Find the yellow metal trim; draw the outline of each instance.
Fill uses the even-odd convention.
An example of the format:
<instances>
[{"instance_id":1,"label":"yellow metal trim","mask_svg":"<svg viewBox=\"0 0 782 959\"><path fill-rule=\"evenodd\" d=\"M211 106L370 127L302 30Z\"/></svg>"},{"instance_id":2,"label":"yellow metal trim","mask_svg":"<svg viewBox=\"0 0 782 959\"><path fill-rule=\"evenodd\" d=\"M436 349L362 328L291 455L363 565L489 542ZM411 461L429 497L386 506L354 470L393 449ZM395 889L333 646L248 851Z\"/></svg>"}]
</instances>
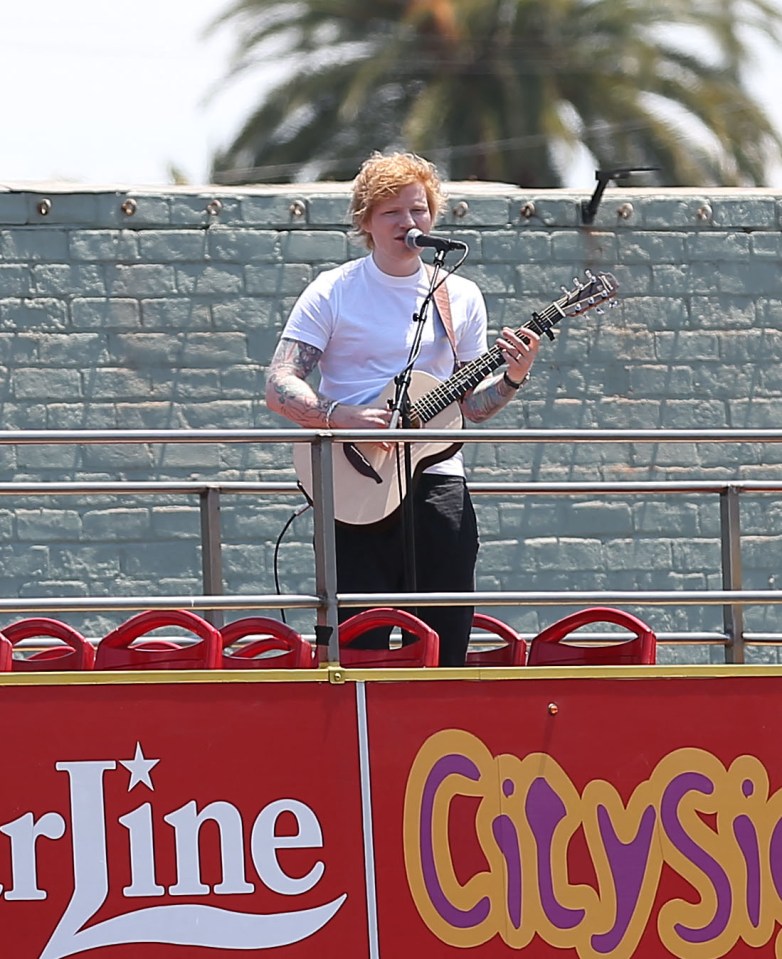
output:
<instances>
[{"instance_id":1,"label":"yellow metal trim","mask_svg":"<svg viewBox=\"0 0 782 959\"><path fill-rule=\"evenodd\" d=\"M320 669L285 669L263 670L248 669L244 670L179 670L95 671L12 673L0 673L0 686L75 685L85 686L151 684L257 683L268 682L285 683L308 682L330 682L328 671Z\"/></svg>"},{"instance_id":2,"label":"yellow metal trim","mask_svg":"<svg viewBox=\"0 0 782 959\"><path fill-rule=\"evenodd\" d=\"M330 681L340 683L351 682L466 681L484 681L515 680L532 681L558 679L620 679L639 680L677 678L700 678L719 679L745 677L776 676L782 678L782 665L752 664L672 665L656 665L545 667L541 666L440 668L435 669L413 668L395 669L327 667L338 672L339 677Z\"/></svg>"},{"instance_id":3,"label":"yellow metal trim","mask_svg":"<svg viewBox=\"0 0 782 959\"><path fill-rule=\"evenodd\" d=\"M782 665L744 664L632 666L521 667L366 669L349 668L328 664L315 669L223 670L166 670L0 673L0 686L103 685L236 683L325 683L340 685L349 682L509 681L571 680L639 680L681 678L720 679L771 677L782 678Z\"/></svg>"}]
</instances>

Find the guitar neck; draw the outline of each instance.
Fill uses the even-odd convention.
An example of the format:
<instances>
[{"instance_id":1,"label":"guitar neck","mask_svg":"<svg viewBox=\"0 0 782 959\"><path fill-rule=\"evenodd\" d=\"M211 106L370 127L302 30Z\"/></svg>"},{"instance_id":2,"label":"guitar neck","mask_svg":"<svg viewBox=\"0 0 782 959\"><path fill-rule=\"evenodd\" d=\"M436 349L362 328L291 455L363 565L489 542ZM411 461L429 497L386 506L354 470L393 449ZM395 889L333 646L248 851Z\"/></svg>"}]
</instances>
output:
<instances>
[{"instance_id":1,"label":"guitar neck","mask_svg":"<svg viewBox=\"0 0 782 959\"><path fill-rule=\"evenodd\" d=\"M580 314L614 299L617 295L618 285L615 278L609 272L595 276L587 269L585 281L574 280L574 287L567 291L563 286L564 295L539 313L534 313L529 321L515 332L519 336L527 329L539 335L545 334L553 340L552 327L565 317ZM411 420L422 425L426 423L453 403L461 399L468 391L476 386L488 375L503 365L505 359L500 347L496 345L486 353L457 370L452 376L415 402L411 410Z\"/></svg>"},{"instance_id":2,"label":"guitar neck","mask_svg":"<svg viewBox=\"0 0 782 959\"><path fill-rule=\"evenodd\" d=\"M453 403L459 400L470 390L505 363L505 358L499 347L495 345L486 353L462 366L448 379L416 401L412 407L412 419L424 424L429 421ZM555 303L540 314L534 314L530 320L515 332L520 335L527 328L540 335L549 330L560 317Z\"/></svg>"}]
</instances>

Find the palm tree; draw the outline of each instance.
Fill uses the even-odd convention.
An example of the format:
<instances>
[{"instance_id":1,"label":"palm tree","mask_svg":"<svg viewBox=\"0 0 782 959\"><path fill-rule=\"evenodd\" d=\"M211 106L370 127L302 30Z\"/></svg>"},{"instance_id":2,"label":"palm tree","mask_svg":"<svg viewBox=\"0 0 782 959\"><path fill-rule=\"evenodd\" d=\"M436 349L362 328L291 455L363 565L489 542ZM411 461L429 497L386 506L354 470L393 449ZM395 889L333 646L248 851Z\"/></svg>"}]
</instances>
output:
<instances>
[{"instance_id":1,"label":"palm tree","mask_svg":"<svg viewBox=\"0 0 782 959\"><path fill-rule=\"evenodd\" d=\"M585 148L597 165L658 167L657 182L669 185L762 185L768 164L782 155L782 139L745 87L742 74L750 55L746 40L753 30L777 37L782 17L772 0L444 0L236 0L214 26L229 24L240 33L232 75L257 69L268 82L271 69L277 74L233 142L213 159L213 178L219 182L236 183L353 177L359 162L373 149L408 148L435 160L451 179L494 179L532 187L560 187L568 157Z\"/></svg>"}]
</instances>

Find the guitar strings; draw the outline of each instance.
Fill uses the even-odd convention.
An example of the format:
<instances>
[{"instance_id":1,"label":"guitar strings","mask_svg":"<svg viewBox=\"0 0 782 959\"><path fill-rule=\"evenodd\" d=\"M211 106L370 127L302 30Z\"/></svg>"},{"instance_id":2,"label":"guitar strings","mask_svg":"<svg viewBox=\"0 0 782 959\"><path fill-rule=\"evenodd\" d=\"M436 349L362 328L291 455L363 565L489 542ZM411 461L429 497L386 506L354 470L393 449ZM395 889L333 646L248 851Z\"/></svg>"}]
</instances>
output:
<instances>
[{"instance_id":1,"label":"guitar strings","mask_svg":"<svg viewBox=\"0 0 782 959\"><path fill-rule=\"evenodd\" d=\"M505 360L499 346L495 345L487 353L468 363L445 381L415 402L412 406L412 419L426 423L456 400L461 398L468 390L478 385L484 378L502 365ZM564 307L569 306L576 312L580 310L585 300L593 306L595 295L607 300L615 291L615 281L612 287L610 274L601 275L586 284L579 284L576 290L568 292L522 326L518 332L528 328L540 335L548 330L567 314Z\"/></svg>"},{"instance_id":2,"label":"guitar strings","mask_svg":"<svg viewBox=\"0 0 782 959\"><path fill-rule=\"evenodd\" d=\"M502 352L496 344L486 353L465 365L446 381L435 388L413 404L413 414L423 422L427 422L472 388L476 386L489 374L496 370L505 361ZM552 305L522 326L521 330L529 328L538 333L544 332L537 322L539 318L549 320L558 315L557 306Z\"/></svg>"}]
</instances>

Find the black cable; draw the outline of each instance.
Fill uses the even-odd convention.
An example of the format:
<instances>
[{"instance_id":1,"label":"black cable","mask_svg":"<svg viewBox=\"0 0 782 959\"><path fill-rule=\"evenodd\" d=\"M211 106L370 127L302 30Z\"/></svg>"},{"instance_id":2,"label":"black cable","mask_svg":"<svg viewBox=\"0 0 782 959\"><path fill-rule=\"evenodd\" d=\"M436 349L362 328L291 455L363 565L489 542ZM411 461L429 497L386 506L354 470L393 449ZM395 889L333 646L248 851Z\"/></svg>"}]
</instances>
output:
<instances>
[{"instance_id":1,"label":"black cable","mask_svg":"<svg viewBox=\"0 0 782 959\"><path fill-rule=\"evenodd\" d=\"M279 577L279 569L278 562L280 546L286 533L295 519L312 507L311 503L307 502L293 512L284 525L275 543L273 558L273 569L276 594L281 597L282 593ZM469 252L466 247L461 257L455 265L449 270L444 270L444 275L436 285L434 289L439 288L464 262ZM400 452L397 444L397 478L400 485L400 505L402 498L402 492L400 471L401 467L399 460ZM287 625L284 608L280 607L281 621ZM411 490L407 490L407 495L411 495Z\"/></svg>"},{"instance_id":2,"label":"black cable","mask_svg":"<svg viewBox=\"0 0 782 959\"><path fill-rule=\"evenodd\" d=\"M312 504L308 502L294 511L284 525L276 541L273 556L273 564L275 587L278 596L282 595L279 578L278 561L279 551L282 540L285 534L295 519L311 508ZM280 607L281 621L287 625L284 608Z\"/></svg>"}]
</instances>

